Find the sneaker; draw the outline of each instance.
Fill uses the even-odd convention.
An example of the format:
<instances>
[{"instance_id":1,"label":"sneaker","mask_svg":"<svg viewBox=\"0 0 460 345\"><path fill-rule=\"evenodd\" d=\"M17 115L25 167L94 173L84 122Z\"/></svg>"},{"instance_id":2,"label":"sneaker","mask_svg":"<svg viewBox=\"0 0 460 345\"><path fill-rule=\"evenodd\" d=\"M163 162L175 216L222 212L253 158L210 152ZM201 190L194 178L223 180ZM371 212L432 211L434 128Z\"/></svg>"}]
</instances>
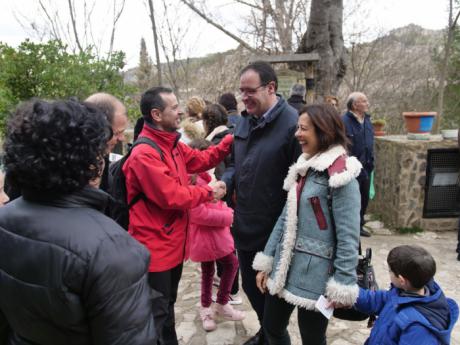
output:
<instances>
[{"instance_id":1,"label":"sneaker","mask_svg":"<svg viewBox=\"0 0 460 345\"><path fill-rule=\"evenodd\" d=\"M242 299L237 293L235 294L230 294L229 297L229 304L234 305L238 305L242 304Z\"/></svg>"},{"instance_id":2,"label":"sneaker","mask_svg":"<svg viewBox=\"0 0 460 345\"><path fill-rule=\"evenodd\" d=\"M211 331L216 330L217 326L214 320L214 313L211 307L206 308L202 307L200 307L200 317L202 321L202 325L204 330L207 331Z\"/></svg>"},{"instance_id":3,"label":"sneaker","mask_svg":"<svg viewBox=\"0 0 460 345\"><path fill-rule=\"evenodd\" d=\"M235 309L228 303L224 305L223 305L216 303L215 305L215 309L214 309L216 313L217 314L228 320L235 321L239 321L244 319L245 317L245 313L241 311Z\"/></svg>"}]
</instances>

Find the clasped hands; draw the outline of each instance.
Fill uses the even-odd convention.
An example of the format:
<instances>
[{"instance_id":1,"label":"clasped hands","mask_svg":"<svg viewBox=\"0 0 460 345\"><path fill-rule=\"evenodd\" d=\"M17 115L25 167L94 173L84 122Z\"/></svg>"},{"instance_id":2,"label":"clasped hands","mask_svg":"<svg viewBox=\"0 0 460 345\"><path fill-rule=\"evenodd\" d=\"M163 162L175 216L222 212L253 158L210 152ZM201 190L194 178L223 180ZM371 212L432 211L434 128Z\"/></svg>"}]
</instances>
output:
<instances>
[{"instance_id":1,"label":"clasped hands","mask_svg":"<svg viewBox=\"0 0 460 345\"><path fill-rule=\"evenodd\" d=\"M222 199L226 194L226 186L225 182L221 181L217 181L210 184L211 189L212 188L214 200L215 201Z\"/></svg>"}]
</instances>

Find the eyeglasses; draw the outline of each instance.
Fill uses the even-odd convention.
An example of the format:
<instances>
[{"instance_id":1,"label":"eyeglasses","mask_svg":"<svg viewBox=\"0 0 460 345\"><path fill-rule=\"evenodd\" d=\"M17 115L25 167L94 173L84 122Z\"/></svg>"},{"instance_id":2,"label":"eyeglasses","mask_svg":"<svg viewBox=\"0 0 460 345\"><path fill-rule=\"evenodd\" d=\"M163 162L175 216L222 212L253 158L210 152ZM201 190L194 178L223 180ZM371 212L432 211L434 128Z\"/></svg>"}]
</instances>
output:
<instances>
[{"instance_id":1,"label":"eyeglasses","mask_svg":"<svg viewBox=\"0 0 460 345\"><path fill-rule=\"evenodd\" d=\"M268 85L266 84L262 84L255 88L241 88L240 87L239 92L242 96L244 94L248 96L254 96L257 92L259 88L265 87Z\"/></svg>"}]
</instances>

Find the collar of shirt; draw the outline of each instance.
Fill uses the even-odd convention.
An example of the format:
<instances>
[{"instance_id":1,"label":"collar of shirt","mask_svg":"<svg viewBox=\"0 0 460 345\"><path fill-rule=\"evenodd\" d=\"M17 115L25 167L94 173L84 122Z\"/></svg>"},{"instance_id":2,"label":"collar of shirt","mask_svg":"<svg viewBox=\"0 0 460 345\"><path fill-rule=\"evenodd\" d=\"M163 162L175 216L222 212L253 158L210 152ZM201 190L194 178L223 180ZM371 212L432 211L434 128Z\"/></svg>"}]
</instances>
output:
<instances>
[{"instance_id":1,"label":"collar of shirt","mask_svg":"<svg viewBox=\"0 0 460 345\"><path fill-rule=\"evenodd\" d=\"M362 118L352 111L350 111L361 125L362 124L364 123L365 116L365 114Z\"/></svg>"},{"instance_id":2,"label":"collar of shirt","mask_svg":"<svg viewBox=\"0 0 460 345\"><path fill-rule=\"evenodd\" d=\"M278 103L280 98L277 96L276 95L277 99L276 102L260 117L252 116L255 120L256 124L258 125L265 121L265 120L270 113L275 107Z\"/></svg>"}]
</instances>

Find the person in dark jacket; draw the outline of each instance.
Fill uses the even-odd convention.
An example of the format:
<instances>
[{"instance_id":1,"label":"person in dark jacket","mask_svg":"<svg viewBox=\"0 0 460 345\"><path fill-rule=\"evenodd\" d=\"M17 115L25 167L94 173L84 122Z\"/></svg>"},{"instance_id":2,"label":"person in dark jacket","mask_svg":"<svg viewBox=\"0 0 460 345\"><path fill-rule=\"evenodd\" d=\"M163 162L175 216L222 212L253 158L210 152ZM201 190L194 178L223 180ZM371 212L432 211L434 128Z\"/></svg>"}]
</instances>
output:
<instances>
[{"instance_id":1,"label":"person in dark jacket","mask_svg":"<svg viewBox=\"0 0 460 345\"><path fill-rule=\"evenodd\" d=\"M21 189L22 196L0 208L0 337L0 344L17 345L39 344L53 345L72 344L81 345L104 344L151 344L156 340L150 289L147 280L149 252L102 212L109 195L97 188L104 165L103 157L107 150L107 142L112 134L109 124L100 110L88 104L71 101L48 102L35 100L19 107L9 125L5 145L5 166L15 186Z\"/></svg>"},{"instance_id":2,"label":"person in dark jacket","mask_svg":"<svg viewBox=\"0 0 460 345\"><path fill-rule=\"evenodd\" d=\"M287 101L289 105L293 107L298 111L300 111L306 104L305 100L304 100L306 89L304 85L300 84L295 84L291 87L290 96Z\"/></svg>"},{"instance_id":3,"label":"person in dark jacket","mask_svg":"<svg viewBox=\"0 0 460 345\"><path fill-rule=\"evenodd\" d=\"M377 320L371 331L370 337L366 340L365 345L392 344L407 345L411 344L424 345L450 345L450 336L459 314L458 306L454 300L446 298L440 287L433 279L436 269L436 264L432 256L422 247L410 245L403 245L394 248L388 253L387 261L390 271L391 289L387 291L383 290L373 291L360 288L359 295L355 308L365 313L378 315Z\"/></svg>"},{"instance_id":4,"label":"person in dark jacket","mask_svg":"<svg viewBox=\"0 0 460 345\"><path fill-rule=\"evenodd\" d=\"M257 289L255 277L257 272L251 266L257 252L263 250L274 226L283 208L287 193L281 188L289 168L297 159L300 154L300 146L294 135L297 126L298 114L280 95L276 94L278 84L276 73L268 63L257 61L246 66L240 73L240 92L246 108L235 130L231 164L226 170L222 178L227 184L227 193L232 193L233 187L236 194L236 203L234 216L233 231L240 267L243 288L262 325L265 296ZM248 340L245 344L265 344L264 333L262 329L255 336Z\"/></svg>"},{"instance_id":5,"label":"person in dark jacket","mask_svg":"<svg viewBox=\"0 0 460 345\"><path fill-rule=\"evenodd\" d=\"M346 129L346 133L350 141L349 154L357 158L361 163L363 168L357 179L359 183L361 199L361 236L369 237L371 234L363 228L365 222L364 217L369 201L370 179L371 173L374 168L374 153L373 149L374 143L374 133L369 114L367 113L369 108L369 103L366 95L360 92L352 92L347 99L347 107L348 111L342 116Z\"/></svg>"},{"instance_id":6,"label":"person in dark jacket","mask_svg":"<svg viewBox=\"0 0 460 345\"><path fill-rule=\"evenodd\" d=\"M125 131L128 125L128 120L126 108L121 101L112 95L105 93L95 93L87 98L85 101L94 105L100 109L104 113L112 128L112 136L108 142L108 149L109 153L105 156L105 165L103 174L101 180L100 188L108 193L109 190L109 175L108 170L110 162L121 158L120 154L112 153L117 145L119 145L125 142Z\"/></svg>"}]
</instances>

